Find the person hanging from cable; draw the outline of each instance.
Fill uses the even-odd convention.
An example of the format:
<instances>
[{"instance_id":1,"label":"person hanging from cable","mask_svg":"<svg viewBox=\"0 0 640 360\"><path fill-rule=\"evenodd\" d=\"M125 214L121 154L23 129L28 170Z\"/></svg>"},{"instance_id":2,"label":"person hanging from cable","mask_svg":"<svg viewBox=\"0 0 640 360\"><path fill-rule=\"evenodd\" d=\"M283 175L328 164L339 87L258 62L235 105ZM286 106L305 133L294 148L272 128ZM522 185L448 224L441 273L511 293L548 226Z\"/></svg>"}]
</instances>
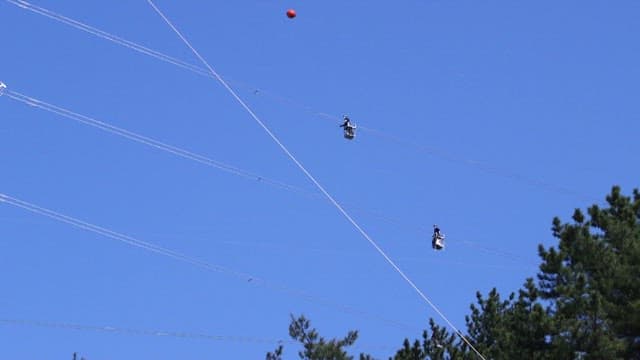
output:
<instances>
[{"instance_id":1,"label":"person hanging from cable","mask_svg":"<svg viewBox=\"0 0 640 360\"><path fill-rule=\"evenodd\" d=\"M441 233L440 229L437 224L433 225L434 230L432 238L432 248L436 250L442 250L444 247L444 234Z\"/></svg>"},{"instance_id":2,"label":"person hanging from cable","mask_svg":"<svg viewBox=\"0 0 640 360\"><path fill-rule=\"evenodd\" d=\"M344 128L344 137L347 139L351 140L355 137L355 133L356 125L352 124L348 116L344 114L343 118L343 122L341 126L340 124L340 127Z\"/></svg>"}]
</instances>

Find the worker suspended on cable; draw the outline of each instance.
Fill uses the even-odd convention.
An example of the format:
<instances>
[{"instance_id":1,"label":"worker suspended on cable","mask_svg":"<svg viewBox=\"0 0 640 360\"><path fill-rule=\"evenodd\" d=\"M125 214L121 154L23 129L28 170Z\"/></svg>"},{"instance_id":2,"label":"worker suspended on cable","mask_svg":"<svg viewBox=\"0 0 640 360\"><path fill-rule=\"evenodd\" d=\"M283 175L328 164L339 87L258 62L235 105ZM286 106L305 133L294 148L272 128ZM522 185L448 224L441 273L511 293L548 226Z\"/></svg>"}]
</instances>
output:
<instances>
[{"instance_id":1,"label":"worker suspended on cable","mask_svg":"<svg viewBox=\"0 0 640 360\"><path fill-rule=\"evenodd\" d=\"M351 140L355 137L355 133L356 125L352 124L348 116L344 114L343 119L343 123L339 126L344 128L344 137L347 139Z\"/></svg>"},{"instance_id":2,"label":"worker suspended on cable","mask_svg":"<svg viewBox=\"0 0 640 360\"><path fill-rule=\"evenodd\" d=\"M434 230L432 238L432 245L433 249L438 250L440 250L444 248L444 234L441 233L439 228L437 224L433 224Z\"/></svg>"}]
</instances>

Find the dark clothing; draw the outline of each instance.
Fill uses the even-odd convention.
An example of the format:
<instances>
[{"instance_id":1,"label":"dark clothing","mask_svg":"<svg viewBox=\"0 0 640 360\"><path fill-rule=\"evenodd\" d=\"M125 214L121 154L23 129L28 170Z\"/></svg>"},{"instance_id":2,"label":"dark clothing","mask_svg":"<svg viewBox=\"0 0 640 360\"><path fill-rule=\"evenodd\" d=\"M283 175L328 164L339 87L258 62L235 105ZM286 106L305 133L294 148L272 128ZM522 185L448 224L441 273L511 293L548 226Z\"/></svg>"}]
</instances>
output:
<instances>
[{"instance_id":1,"label":"dark clothing","mask_svg":"<svg viewBox=\"0 0 640 360\"><path fill-rule=\"evenodd\" d=\"M339 126L344 128L345 136L346 138L351 139L354 137L354 126L351 124L349 119L345 117L343 124Z\"/></svg>"},{"instance_id":2,"label":"dark clothing","mask_svg":"<svg viewBox=\"0 0 640 360\"><path fill-rule=\"evenodd\" d=\"M436 244L438 239L442 239L442 236L438 227L435 227L434 229L434 233L432 239L432 247L435 249L440 249L443 247Z\"/></svg>"}]
</instances>

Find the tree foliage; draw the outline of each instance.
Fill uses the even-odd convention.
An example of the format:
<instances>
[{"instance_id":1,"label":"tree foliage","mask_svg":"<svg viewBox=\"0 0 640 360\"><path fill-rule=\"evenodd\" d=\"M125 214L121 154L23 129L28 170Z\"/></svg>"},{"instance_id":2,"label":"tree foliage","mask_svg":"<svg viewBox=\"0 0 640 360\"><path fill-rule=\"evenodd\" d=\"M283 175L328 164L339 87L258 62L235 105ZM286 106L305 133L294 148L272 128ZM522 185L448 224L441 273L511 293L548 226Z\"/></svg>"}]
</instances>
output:
<instances>
[{"instance_id":1,"label":"tree foliage","mask_svg":"<svg viewBox=\"0 0 640 360\"><path fill-rule=\"evenodd\" d=\"M608 207L603 210L595 204L589 208L586 217L580 209L575 210L572 223L563 223L557 217L553 221L552 234L559 239L558 247L546 249L540 245L539 252L543 262L540 268L539 285L542 298L550 302L549 312L553 317L552 345L562 356L577 356L587 359L611 359L615 358L640 359L640 194L636 188L633 193L633 198L621 195L620 187L614 187L607 197Z\"/></svg>"},{"instance_id":2,"label":"tree foliage","mask_svg":"<svg viewBox=\"0 0 640 360\"><path fill-rule=\"evenodd\" d=\"M347 335L342 339L335 339L327 340L319 335L316 329L311 327L310 321L302 315L298 317L291 316L291 322L289 326L289 334L291 338L297 341L303 346L303 350L298 352L300 359L311 360L351 360L354 358L348 355L344 348L353 345L357 339L358 335L358 331L349 331ZM267 353L266 360L280 360L283 353L283 347L279 346L273 353ZM359 360L369 360L373 359L369 355L361 354Z\"/></svg>"}]
</instances>

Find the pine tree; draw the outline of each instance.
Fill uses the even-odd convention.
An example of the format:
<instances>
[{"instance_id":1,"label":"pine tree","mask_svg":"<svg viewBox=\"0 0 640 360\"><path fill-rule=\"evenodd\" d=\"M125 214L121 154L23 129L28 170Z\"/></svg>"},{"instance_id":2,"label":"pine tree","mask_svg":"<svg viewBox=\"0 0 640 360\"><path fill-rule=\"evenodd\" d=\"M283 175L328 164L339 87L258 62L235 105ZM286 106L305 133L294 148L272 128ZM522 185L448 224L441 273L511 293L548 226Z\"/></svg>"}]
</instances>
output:
<instances>
[{"instance_id":1,"label":"pine tree","mask_svg":"<svg viewBox=\"0 0 640 360\"><path fill-rule=\"evenodd\" d=\"M422 341L416 340L412 344L408 339L404 339L403 346L395 355L391 360L424 360L428 359L437 360L446 360L453 359L460 360L473 358L468 352L465 345L456 334L449 333L446 328L438 326L433 319L430 319L429 324L431 332L431 337L426 329L422 335Z\"/></svg>"},{"instance_id":2,"label":"pine tree","mask_svg":"<svg viewBox=\"0 0 640 360\"><path fill-rule=\"evenodd\" d=\"M596 204L588 209L588 220L578 208L573 215L573 224L563 223L556 217L553 222L553 235L559 239L558 249L539 247L539 252L543 262L540 268L539 283L542 298L551 302L549 309L554 317L552 343L558 357L593 359L640 359L640 193L635 189L633 199L621 195L619 187L614 187L607 199L609 207L601 210Z\"/></svg>"},{"instance_id":3,"label":"pine tree","mask_svg":"<svg viewBox=\"0 0 640 360\"><path fill-rule=\"evenodd\" d=\"M353 356L348 355L344 348L353 345L357 339L358 335L358 331L349 331L345 338L339 340L335 339L327 340L320 335L315 328L311 328L310 321L302 315L297 318L291 316L291 322L289 326L289 334L292 339L296 340L302 344L304 349L298 353L300 358L306 360L352 360ZM274 352L266 355L266 360L280 360L283 352L283 347L279 346ZM371 360L371 356L364 354L360 354L360 360Z\"/></svg>"}]
</instances>

